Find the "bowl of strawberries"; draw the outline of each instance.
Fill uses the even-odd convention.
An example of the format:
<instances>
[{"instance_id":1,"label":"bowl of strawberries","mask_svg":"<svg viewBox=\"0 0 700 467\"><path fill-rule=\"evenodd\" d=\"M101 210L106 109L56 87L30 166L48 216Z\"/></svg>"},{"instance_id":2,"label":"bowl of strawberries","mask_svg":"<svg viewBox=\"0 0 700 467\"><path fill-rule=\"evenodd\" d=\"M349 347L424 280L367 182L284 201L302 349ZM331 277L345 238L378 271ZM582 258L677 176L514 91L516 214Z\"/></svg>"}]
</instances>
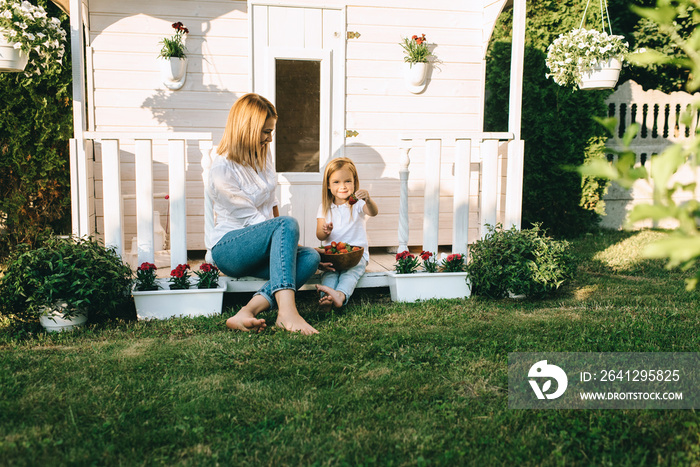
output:
<instances>
[{"instance_id":1,"label":"bowl of strawberries","mask_svg":"<svg viewBox=\"0 0 700 467\"><path fill-rule=\"evenodd\" d=\"M347 270L357 265L364 254L364 247L355 246L342 242L332 242L332 243L321 248L317 248L317 250L320 254L321 258L321 262L328 263L332 263L333 268L337 271Z\"/></svg>"}]
</instances>

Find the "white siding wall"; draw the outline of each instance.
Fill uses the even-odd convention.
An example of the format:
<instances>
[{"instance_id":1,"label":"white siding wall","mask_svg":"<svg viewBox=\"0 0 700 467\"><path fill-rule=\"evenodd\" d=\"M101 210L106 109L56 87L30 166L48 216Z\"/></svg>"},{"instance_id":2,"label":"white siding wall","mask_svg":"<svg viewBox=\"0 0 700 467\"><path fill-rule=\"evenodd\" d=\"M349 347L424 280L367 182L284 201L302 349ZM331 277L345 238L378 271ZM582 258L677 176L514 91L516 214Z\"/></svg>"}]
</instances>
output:
<instances>
[{"instance_id":1,"label":"white siding wall","mask_svg":"<svg viewBox=\"0 0 700 467\"><path fill-rule=\"evenodd\" d=\"M358 0L347 6L347 30L361 33L359 38L347 40L346 83L346 129L358 131L358 136L346 139L346 155L357 163L362 186L367 188L380 206L380 215L367 223L371 245L396 246L397 240L399 181L398 134L412 129L475 132L483 129L484 69L484 43L505 0L407 0L400 2L385 0ZM245 1L221 0L177 0L123 1L91 0L89 19L93 91L91 100L94 119L89 128L98 131L212 131L215 144L220 140L229 108L236 98L250 90L250 76L248 7ZM190 30L187 42L189 61L186 85L179 91L169 91L161 83L156 58L160 49L159 40L172 34L171 22L182 21ZM425 33L439 61L432 70L424 93L411 94L404 86L402 74L403 52L399 44L402 37ZM202 188L197 144L188 149L187 191L188 195L188 249L203 249ZM422 244L423 151L419 147L411 152L410 201L410 245ZM454 148L443 144L440 244L451 243L452 180ZM166 145L155 145L154 150L154 193L167 191ZM123 194L135 193L133 147L122 144ZM102 227L100 144L95 145L96 208L98 232ZM126 249L135 230L135 203L125 200ZM473 163L471 174L462 174L473 180L472 193L478 193L478 164ZM298 0L294 5L337 5L337 1ZM474 198L471 224L477 237L478 201ZM156 206L165 221L166 201L157 199Z\"/></svg>"},{"instance_id":2,"label":"white siding wall","mask_svg":"<svg viewBox=\"0 0 700 467\"><path fill-rule=\"evenodd\" d=\"M246 2L226 0L202 1L126 1L90 0L89 24L92 54L94 91L92 102L94 107L94 129L98 131L207 131L213 133L215 144L220 139L228 112L235 99L249 90L248 27ZM173 35L171 24L180 20L191 31L187 37L188 61L187 81L180 91L168 91L161 81L156 58L161 48L160 39ZM188 249L203 249L203 200L199 151L196 141L188 145L188 166L187 175ZM122 189L127 198L124 203L126 250L131 247L131 238L136 232L135 201L127 197L135 191L133 145L122 144ZM154 145L154 193L167 193L167 143ZM95 157L97 229L102 232L102 193L100 144L96 143ZM166 221L167 202L161 197L157 197L154 208L161 212L164 225Z\"/></svg>"},{"instance_id":3,"label":"white siding wall","mask_svg":"<svg viewBox=\"0 0 700 467\"><path fill-rule=\"evenodd\" d=\"M427 3L419 1L389 2L356 2L347 9L347 30L362 34L359 38L347 40L347 79L346 128L359 132L358 136L346 140L346 155L357 162L362 185L368 189L380 207L380 215L368 222L371 245L396 245L399 199L399 152L397 146L398 134L412 129L442 131L482 131L483 67L481 59L482 21L482 6L480 1L440 0ZM399 44L403 37L415 35L426 34L429 44L436 44L433 52L440 61L431 71L428 85L422 94L412 94L404 87L402 72L403 52ZM410 151L409 206L409 245L422 245L424 170L424 150L419 147ZM454 148L443 144L443 155L441 163L440 244L451 244L452 208L452 179ZM472 187L472 193L477 193L478 185Z\"/></svg>"}]
</instances>

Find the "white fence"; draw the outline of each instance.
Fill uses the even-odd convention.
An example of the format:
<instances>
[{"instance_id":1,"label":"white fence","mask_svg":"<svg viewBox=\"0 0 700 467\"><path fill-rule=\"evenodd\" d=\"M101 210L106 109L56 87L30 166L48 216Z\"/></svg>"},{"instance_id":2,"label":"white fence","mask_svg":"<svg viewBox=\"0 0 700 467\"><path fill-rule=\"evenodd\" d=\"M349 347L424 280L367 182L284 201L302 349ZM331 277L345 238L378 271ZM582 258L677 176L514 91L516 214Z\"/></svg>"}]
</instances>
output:
<instances>
[{"instance_id":1,"label":"white fence","mask_svg":"<svg viewBox=\"0 0 700 467\"><path fill-rule=\"evenodd\" d=\"M650 162L652 156L661 152L668 146L693 139L698 128L699 114L694 115L690 125L681 124L681 116L689 107L692 101L699 97L685 92L675 92L668 94L654 90L644 91L640 85L630 79L619 86L606 102L608 106L608 115L616 118L618 122L614 137L608 140L608 146L617 150L622 149L621 137L631 124L637 123L641 126L640 130L631 142L630 148L637 156L637 164L652 170ZM601 221L602 227L618 229L624 226L627 214L636 203L653 201L653 187L645 181L637 181L629 191L613 183L604 198L606 205L606 214ZM685 179L698 177L689 169L681 171L680 176ZM652 227L651 223L637 223L634 227ZM661 227L674 227L674 223L664 223Z\"/></svg>"},{"instance_id":2,"label":"white fence","mask_svg":"<svg viewBox=\"0 0 700 467\"><path fill-rule=\"evenodd\" d=\"M631 147L638 156L637 163L645 165L652 155L661 152L666 146L693 138L698 125L698 115L694 116L692 123L688 126L681 123L681 116L689 107L692 101L698 97L685 92L675 92L668 94L654 90L644 91L642 87L631 79L619 86L606 102L608 109L608 115L617 118L618 124L615 134L616 138L609 140L608 144L615 149L620 149L621 139L625 130L633 123L639 123L642 127L632 141Z\"/></svg>"},{"instance_id":3,"label":"white fence","mask_svg":"<svg viewBox=\"0 0 700 467\"><path fill-rule=\"evenodd\" d=\"M438 134L415 132L400 136L400 195L398 241L400 252L407 248L409 239L408 218L408 184L411 149L424 148L425 164L423 178L425 182L423 234L423 249L438 252L438 246L441 161L443 157L443 143L454 147L453 221L452 244L454 252L466 253L470 226L469 213L475 210L479 212L478 227L482 237L487 223L493 225L500 221L508 227L512 225L520 226L522 196L523 142L514 140L512 133L461 133L451 132ZM187 261L186 164L186 141L197 141L205 177L212 145L212 135L208 133L142 133L86 132L84 139L101 143L104 216L104 239L106 245L115 247L120 254L125 255L123 201L120 153L120 145L133 145L135 170L135 197L136 206L137 264L154 261L155 249L154 230L153 144L168 141L168 187L169 203L170 263L172 268ZM471 165L478 162L479 190L474 194L470 185ZM210 230L213 222L211 206L204 206L205 222ZM480 204L476 210L469 199L478 199ZM507 157L503 157L500 147L507 145ZM77 148L78 140L72 140L72 145Z\"/></svg>"},{"instance_id":4,"label":"white fence","mask_svg":"<svg viewBox=\"0 0 700 467\"><path fill-rule=\"evenodd\" d=\"M425 184L423 234L423 251L438 252L440 184L440 174L443 142L454 142L455 147L453 209L452 252L467 254L471 190L470 181L471 163L479 161L472 157L473 148L478 147L480 156L480 194L479 219L480 236L484 236L486 224L496 225L498 219L499 191L499 143L508 141L508 153L506 167L505 200L503 222L507 228L513 225L520 227L521 219L523 159L523 141L513 140L513 133L427 133L415 132L400 136L399 148L401 153L400 167L400 193L398 241L398 251L405 251L409 243L408 204L408 185L411 148L423 145L425 152L424 174Z\"/></svg>"},{"instance_id":5,"label":"white fence","mask_svg":"<svg viewBox=\"0 0 700 467\"><path fill-rule=\"evenodd\" d=\"M187 262L186 173L186 141L198 141L199 149L203 154L208 154L212 147L212 133L190 133L186 132L156 133L85 132L85 139L99 141L102 146L102 169L104 216L104 237L105 245L114 247L124 257L124 231L123 198L121 184L120 143L133 141L135 149L135 169L138 265L145 261L154 262L155 251L154 238L153 141L168 141L168 187L170 219L170 261L172 268Z\"/></svg>"}]
</instances>

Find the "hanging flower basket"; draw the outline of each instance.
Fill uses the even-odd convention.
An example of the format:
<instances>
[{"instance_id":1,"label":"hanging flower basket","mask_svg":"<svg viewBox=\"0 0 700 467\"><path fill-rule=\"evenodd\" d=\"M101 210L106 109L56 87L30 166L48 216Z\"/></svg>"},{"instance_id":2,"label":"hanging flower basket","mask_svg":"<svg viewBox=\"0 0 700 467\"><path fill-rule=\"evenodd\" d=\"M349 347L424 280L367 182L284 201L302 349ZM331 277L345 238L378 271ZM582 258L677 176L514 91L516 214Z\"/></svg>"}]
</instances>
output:
<instances>
[{"instance_id":1,"label":"hanging flower basket","mask_svg":"<svg viewBox=\"0 0 700 467\"><path fill-rule=\"evenodd\" d=\"M600 1L602 32L594 29L584 29L583 26L590 3L588 0L583 15L579 28L559 36L547 49L546 64L550 72L545 77L552 77L555 82L561 86L573 86L578 85L579 89L593 90L614 88L618 80L623 58L629 51L629 46L624 37L619 35L613 35L606 0ZM608 33L605 26L606 18L608 25Z\"/></svg>"},{"instance_id":2,"label":"hanging flower basket","mask_svg":"<svg viewBox=\"0 0 700 467\"><path fill-rule=\"evenodd\" d=\"M598 62L592 67L581 70L581 78L578 84L579 88L583 90L592 90L611 89L616 86L620 73L622 65L618 59L611 58L606 61Z\"/></svg>"},{"instance_id":3,"label":"hanging flower basket","mask_svg":"<svg viewBox=\"0 0 700 467\"><path fill-rule=\"evenodd\" d=\"M24 53L23 53L19 47L15 47L16 42L9 41L5 38L6 34L6 30L0 29L0 72L20 72L24 70L28 62L28 56Z\"/></svg>"},{"instance_id":4,"label":"hanging flower basket","mask_svg":"<svg viewBox=\"0 0 700 467\"><path fill-rule=\"evenodd\" d=\"M596 89L611 88L615 86L621 67L621 61L628 50L628 45L623 36L612 35L594 30L577 29L568 33L560 35L548 48L546 64L550 71L546 76L552 77L555 82L562 86L571 86L578 85L582 89ZM609 76L604 84L600 83L590 86L580 84L584 78L589 79L596 69L603 70L608 63L616 65L617 71L613 82Z\"/></svg>"},{"instance_id":5,"label":"hanging flower basket","mask_svg":"<svg viewBox=\"0 0 700 467\"><path fill-rule=\"evenodd\" d=\"M32 4L27 1L13 0L0 0L0 71L6 71L15 72L24 71L29 63L29 66L25 72L25 76L39 75L48 70L62 66L64 50L67 34L61 27L61 21L57 18L49 17L43 8Z\"/></svg>"}]
</instances>

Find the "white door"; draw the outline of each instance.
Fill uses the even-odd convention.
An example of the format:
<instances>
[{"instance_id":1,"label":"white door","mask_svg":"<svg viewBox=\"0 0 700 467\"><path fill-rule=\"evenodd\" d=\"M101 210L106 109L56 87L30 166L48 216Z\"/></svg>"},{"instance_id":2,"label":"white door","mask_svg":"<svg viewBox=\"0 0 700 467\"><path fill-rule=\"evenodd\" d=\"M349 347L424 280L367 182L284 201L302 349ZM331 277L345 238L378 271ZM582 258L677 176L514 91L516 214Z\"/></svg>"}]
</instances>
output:
<instances>
[{"instance_id":1,"label":"white door","mask_svg":"<svg viewBox=\"0 0 700 467\"><path fill-rule=\"evenodd\" d=\"M299 222L301 231L300 243L307 246L317 246L321 243L315 237L316 216L322 193L321 187L323 171L329 159L342 156L344 144L345 60L345 11L340 9L275 6L252 0L251 10L253 71L252 76L252 89L272 101L276 106L279 117L270 153L275 158L278 175L280 214L295 217Z\"/></svg>"}]
</instances>

